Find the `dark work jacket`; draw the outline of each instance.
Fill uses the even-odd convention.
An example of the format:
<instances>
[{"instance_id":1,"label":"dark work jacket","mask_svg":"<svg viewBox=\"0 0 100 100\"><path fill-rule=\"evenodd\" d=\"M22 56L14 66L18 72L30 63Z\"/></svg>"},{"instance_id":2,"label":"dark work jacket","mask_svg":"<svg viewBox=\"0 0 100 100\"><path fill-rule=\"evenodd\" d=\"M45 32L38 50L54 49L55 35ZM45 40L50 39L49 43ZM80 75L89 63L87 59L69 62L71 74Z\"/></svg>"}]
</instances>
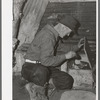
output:
<instances>
[{"instance_id":1,"label":"dark work jacket","mask_svg":"<svg viewBox=\"0 0 100 100\"><path fill-rule=\"evenodd\" d=\"M65 55L66 54L62 54L54 56L55 45L57 41L58 33L52 26L48 25L47 25L38 33L37 33L28 50L27 51L26 56L25 54L25 59L29 59L33 61L37 61L36 60L40 61L42 65L47 66L58 66L63 62L66 60ZM63 50L62 47L63 49L63 45L59 45L58 49L59 47L59 49L61 48L63 52L64 49L64 52L67 52L71 50L72 51L76 51L78 50L78 46L77 45L71 46L72 45L66 46L65 45Z\"/></svg>"}]
</instances>

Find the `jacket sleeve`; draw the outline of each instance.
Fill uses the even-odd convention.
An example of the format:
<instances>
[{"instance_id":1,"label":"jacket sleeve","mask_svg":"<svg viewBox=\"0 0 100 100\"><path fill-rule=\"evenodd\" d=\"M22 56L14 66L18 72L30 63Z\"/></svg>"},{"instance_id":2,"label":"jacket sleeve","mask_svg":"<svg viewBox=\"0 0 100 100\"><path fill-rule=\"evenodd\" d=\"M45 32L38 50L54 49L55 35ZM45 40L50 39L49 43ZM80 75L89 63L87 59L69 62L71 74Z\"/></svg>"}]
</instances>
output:
<instances>
[{"instance_id":1,"label":"jacket sleeve","mask_svg":"<svg viewBox=\"0 0 100 100\"><path fill-rule=\"evenodd\" d=\"M60 64L64 61L66 60L64 53L63 55L60 55L54 56L54 46L55 44L53 40L49 38L46 38L46 39L42 41L40 49L41 49L40 60L42 65L47 66L59 66L59 64Z\"/></svg>"},{"instance_id":2,"label":"jacket sleeve","mask_svg":"<svg viewBox=\"0 0 100 100\"><path fill-rule=\"evenodd\" d=\"M57 49L57 53L58 52L66 53L70 51L75 51L75 52L79 50L78 45L70 44L60 43Z\"/></svg>"}]
</instances>

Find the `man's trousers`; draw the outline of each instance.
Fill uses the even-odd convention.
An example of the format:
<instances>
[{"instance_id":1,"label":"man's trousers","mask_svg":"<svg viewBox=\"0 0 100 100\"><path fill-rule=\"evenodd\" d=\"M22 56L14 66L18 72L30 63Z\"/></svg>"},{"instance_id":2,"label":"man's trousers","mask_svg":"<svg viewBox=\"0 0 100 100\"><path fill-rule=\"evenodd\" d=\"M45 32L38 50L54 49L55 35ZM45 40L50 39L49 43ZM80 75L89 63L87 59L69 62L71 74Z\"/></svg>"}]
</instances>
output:
<instances>
[{"instance_id":1,"label":"man's trousers","mask_svg":"<svg viewBox=\"0 0 100 100\"><path fill-rule=\"evenodd\" d=\"M63 72L56 68L52 67L48 67L44 66L39 63L33 64L35 63L29 63L27 62L23 65L21 73L23 78L24 78L30 82L32 82L36 84L36 85L43 86L47 83L45 82L48 82L51 77L53 79L53 83L58 90L69 89L71 89L73 85L74 79L67 73Z\"/></svg>"}]
</instances>

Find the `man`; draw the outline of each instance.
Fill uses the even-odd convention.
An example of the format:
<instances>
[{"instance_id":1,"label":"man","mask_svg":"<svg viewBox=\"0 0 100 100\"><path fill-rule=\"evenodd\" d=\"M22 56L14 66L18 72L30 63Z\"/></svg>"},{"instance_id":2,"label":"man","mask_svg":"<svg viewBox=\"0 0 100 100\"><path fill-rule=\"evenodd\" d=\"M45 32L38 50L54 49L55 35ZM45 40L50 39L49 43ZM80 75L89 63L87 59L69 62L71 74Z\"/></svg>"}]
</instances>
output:
<instances>
[{"instance_id":1,"label":"man","mask_svg":"<svg viewBox=\"0 0 100 100\"><path fill-rule=\"evenodd\" d=\"M23 77L30 82L32 82L36 84L36 85L43 86L48 82L51 77L53 81L53 83L57 89L61 90L66 89L71 89L73 85L74 79L67 73L60 71L57 67L64 63L66 61L73 58L77 57L77 53L76 53L83 45L82 43L83 39L80 40L78 44L79 45L71 46L72 45L66 46L66 48L67 49L63 50L67 52L64 54L59 54L59 56L56 52L59 47L59 37L62 38L65 36L71 36L69 35L76 32L75 28L76 29L78 22L74 17L66 15L60 20L52 25L47 24L41 31L37 33L28 50L25 56L25 63L22 68L22 70L21 72Z\"/></svg>"}]
</instances>

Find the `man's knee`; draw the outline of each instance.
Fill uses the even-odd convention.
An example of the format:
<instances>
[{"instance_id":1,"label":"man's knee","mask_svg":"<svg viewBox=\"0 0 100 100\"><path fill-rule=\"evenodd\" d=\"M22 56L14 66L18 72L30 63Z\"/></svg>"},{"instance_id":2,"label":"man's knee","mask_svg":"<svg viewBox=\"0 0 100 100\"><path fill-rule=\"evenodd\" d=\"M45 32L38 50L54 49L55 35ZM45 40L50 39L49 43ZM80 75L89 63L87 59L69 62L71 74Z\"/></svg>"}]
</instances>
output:
<instances>
[{"instance_id":1,"label":"man's knee","mask_svg":"<svg viewBox=\"0 0 100 100\"><path fill-rule=\"evenodd\" d=\"M37 85L42 86L44 86L47 81L48 83L50 75L49 74L49 70L45 67L38 67L34 73L31 77L32 81L33 82Z\"/></svg>"},{"instance_id":2,"label":"man's knee","mask_svg":"<svg viewBox=\"0 0 100 100\"><path fill-rule=\"evenodd\" d=\"M30 65L23 67L22 71L22 75L24 78L30 82L32 82L36 84L37 85L42 86L49 80L50 74L49 76L49 71L47 67L40 65L42 64L36 64L38 65L32 64L34 65L28 66Z\"/></svg>"},{"instance_id":3,"label":"man's knee","mask_svg":"<svg viewBox=\"0 0 100 100\"><path fill-rule=\"evenodd\" d=\"M60 77L57 79L53 79L54 84L56 88L62 90L67 89L71 89L73 86L74 81L73 77L66 73L65 75Z\"/></svg>"},{"instance_id":4,"label":"man's knee","mask_svg":"<svg viewBox=\"0 0 100 100\"><path fill-rule=\"evenodd\" d=\"M73 86L74 81L73 77L69 75L69 76L68 80L67 77L65 81L66 81L66 89L71 89Z\"/></svg>"}]
</instances>

